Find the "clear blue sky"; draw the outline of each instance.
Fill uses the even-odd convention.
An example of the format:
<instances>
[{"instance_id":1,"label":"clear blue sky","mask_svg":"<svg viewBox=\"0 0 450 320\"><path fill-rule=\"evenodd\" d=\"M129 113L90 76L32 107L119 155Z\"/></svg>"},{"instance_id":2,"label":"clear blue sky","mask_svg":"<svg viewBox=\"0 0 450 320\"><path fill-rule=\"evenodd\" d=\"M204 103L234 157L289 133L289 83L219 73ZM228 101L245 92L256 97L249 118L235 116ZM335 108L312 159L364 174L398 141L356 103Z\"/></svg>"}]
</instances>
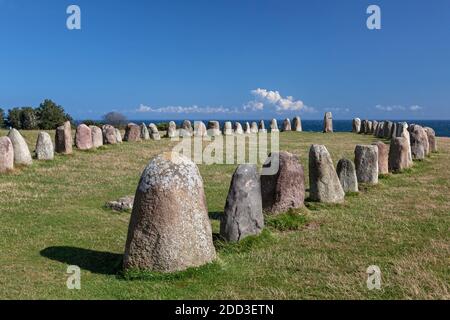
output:
<instances>
[{"instance_id":1,"label":"clear blue sky","mask_svg":"<svg viewBox=\"0 0 450 320\"><path fill-rule=\"evenodd\" d=\"M279 118L299 114L305 119L320 119L327 110L332 111L336 119L350 119L354 117L385 119L450 119L450 0L419 1L407 0L386 1L342 0L337 1L191 0L140 1L136 0L0 0L0 107L7 109L18 106L37 106L44 98L50 98L62 105L76 119L100 119L103 114L112 110L124 112L131 119L232 119ZM70 31L66 27L66 9L72 3L81 7L82 29ZM382 30L367 30L367 6L374 3L381 7Z\"/></svg>"}]
</instances>

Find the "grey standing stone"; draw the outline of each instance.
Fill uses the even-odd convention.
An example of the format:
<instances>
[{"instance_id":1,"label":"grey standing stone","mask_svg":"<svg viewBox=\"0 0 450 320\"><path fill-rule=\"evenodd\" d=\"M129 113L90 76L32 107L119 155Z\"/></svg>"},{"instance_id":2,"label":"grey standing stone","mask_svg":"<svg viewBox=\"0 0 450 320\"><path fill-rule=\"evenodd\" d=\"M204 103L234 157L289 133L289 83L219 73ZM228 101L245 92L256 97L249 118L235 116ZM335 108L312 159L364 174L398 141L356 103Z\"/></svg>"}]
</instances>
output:
<instances>
[{"instance_id":1,"label":"grey standing stone","mask_svg":"<svg viewBox=\"0 0 450 320\"><path fill-rule=\"evenodd\" d=\"M50 136L47 132L39 132L36 144L35 150L36 158L39 160L53 160L54 158L54 148L51 137Z\"/></svg>"},{"instance_id":2,"label":"grey standing stone","mask_svg":"<svg viewBox=\"0 0 450 320\"><path fill-rule=\"evenodd\" d=\"M193 129L190 121L188 120L184 120L181 127L180 132L180 136L183 137L191 137L193 133Z\"/></svg>"},{"instance_id":3,"label":"grey standing stone","mask_svg":"<svg viewBox=\"0 0 450 320\"><path fill-rule=\"evenodd\" d=\"M14 154L14 164L19 165L25 165L27 166L32 164L32 157L27 144L25 140L22 136L19 131L13 128L12 128L7 135L11 142L13 146Z\"/></svg>"},{"instance_id":4,"label":"grey standing stone","mask_svg":"<svg viewBox=\"0 0 450 320\"><path fill-rule=\"evenodd\" d=\"M197 267L212 262L216 256L212 238L212 232L207 209L202 178L196 165L189 159L177 153L167 152L156 157L148 164L141 177L136 193L128 231L123 264L125 270L136 269L163 272L170 272L181 271L191 267Z\"/></svg>"},{"instance_id":5,"label":"grey standing stone","mask_svg":"<svg viewBox=\"0 0 450 320\"><path fill-rule=\"evenodd\" d=\"M73 140L72 136L71 125L69 121L66 121L64 124L56 129L55 138L55 150L57 153L66 154L72 154L73 150L72 145L73 147Z\"/></svg>"},{"instance_id":6,"label":"grey standing stone","mask_svg":"<svg viewBox=\"0 0 450 320\"><path fill-rule=\"evenodd\" d=\"M0 173L4 173L13 170L14 166L14 153L13 146L11 140L7 137L0 137Z\"/></svg>"},{"instance_id":7,"label":"grey standing stone","mask_svg":"<svg viewBox=\"0 0 450 320\"><path fill-rule=\"evenodd\" d=\"M354 118L352 122L352 132L355 133L360 133L361 129L361 119L357 118Z\"/></svg>"},{"instance_id":8,"label":"grey standing stone","mask_svg":"<svg viewBox=\"0 0 450 320\"><path fill-rule=\"evenodd\" d=\"M150 134L147 127L145 123L142 123L140 127L141 131L141 135L140 136L142 140L149 140L150 138Z\"/></svg>"},{"instance_id":9,"label":"grey standing stone","mask_svg":"<svg viewBox=\"0 0 450 320\"><path fill-rule=\"evenodd\" d=\"M161 138L160 134L157 127L154 123L150 123L148 129L149 127L149 131L150 137L152 140L159 141Z\"/></svg>"},{"instance_id":10,"label":"grey standing stone","mask_svg":"<svg viewBox=\"0 0 450 320\"><path fill-rule=\"evenodd\" d=\"M355 162L357 177L359 183L376 184L378 183L378 147L374 145L357 145L355 149Z\"/></svg>"},{"instance_id":11,"label":"grey standing stone","mask_svg":"<svg viewBox=\"0 0 450 320\"><path fill-rule=\"evenodd\" d=\"M75 137L75 144L78 149L83 150L87 150L92 149L93 144L92 143L92 134L91 130L88 126L84 124L80 124L77 128L76 130Z\"/></svg>"},{"instance_id":12,"label":"grey standing stone","mask_svg":"<svg viewBox=\"0 0 450 320\"><path fill-rule=\"evenodd\" d=\"M372 132L370 132L374 135L376 135L378 129L378 125L379 125L378 121L374 121L376 120L372 121L373 125L372 126Z\"/></svg>"},{"instance_id":13,"label":"grey standing stone","mask_svg":"<svg viewBox=\"0 0 450 320\"><path fill-rule=\"evenodd\" d=\"M223 238L228 241L239 241L250 235L255 235L260 234L264 227L264 218L262 210L261 185L258 171L256 165L248 164L244 164L237 167L233 175L226 202L224 213L221 220L220 229L220 233Z\"/></svg>"},{"instance_id":14,"label":"grey standing stone","mask_svg":"<svg viewBox=\"0 0 450 320\"><path fill-rule=\"evenodd\" d=\"M326 112L324 118L323 132L326 133L332 133L333 131L333 126L332 113L330 112Z\"/></svg>"},{"instance_id":15,"label":"grey standing stone","mask_svg":"<svg viewBox=\"0 0 450 320\"><path fill-rule=\"evenodd\" d=\"M361 129L359 133L362 134L364 134L366 132L367 128L367 120L362 120L361 125Z\"/></svg>"},{"instance_id":16,"label":"grey standing stone","mask_svg":"<svg viewBox=\"0 0 450 320\"><path fill-rule=\"evenodd\" d=\"M378 127L377 132L375 136L379 138L383 138L384 136L384 128L385 124L384 122L380 122L378 125Z\"/></svg>"},{"instance_id":17,"label":"grey standing stone","mask_svg":"<svg viewBox=\"0 0 450 320\"><path fill-rule=\"evenodd\" d=\"M304 205L305 192L304 173L303 167L299 162L298 157L290 153L282 151L278 153L271 153L263 166L261 178L261 183L263 210L268 213L275 214L285 212L291 208L298 208Z\"/></svg>"},{"instance_id":18,"label":"grey standing stone","mask_svg":"<svg viewBox=\"0 0 450 320\"><path fill-rule=\"evenodd\" d=\"M321 145L312 145L309 152L309 167L310 189L310 196L311 200L327 203L343 203L345 195L342 186L336 172L330 155L325 146Z\"/></svg>"},{"instance_id":19,"label":"grey standing stone","mask_svg":"<svg viewBox=\"0 0 450 320\"><path fill-rule=\"evenodd\" d=\"M340 159L337 165L337 169L336 170L342 187L345 193L350 192L357 192L359 191L358 187L358 183L356 173L355 165L351 160L345 159Z\"/></svg>"},{"instance_id":20,"label":"grey standing stone","mask_svg":"<svg viewBox=\"0 0 450 320\"><path fill-rule=\"evenodd\" d=\"M290 119L288 118L284 120L283 125L282 131L284 132L289 131L291 131L292 130L291 125Z\"/></svg>"},{"instance_id":21,"label":"grey standing stone","mask_svg":"<svg viewBox=\"0 0 450 320\"><path fill-rule=\"evenodd\" d=\"M389 139L391 136L393 127L393 123L390 121L386 121L384 122L383 131L383 137L387 139Z\"/></svg>"},{"instance_id":22,"label":"grey standing stone","mask_svg":"<svg viewBox=\"0 0 450 320\"><path fill-rule=\"evenodd\" d=\"M423 160L429 153L429 148L428 137L426 132L422 127L418 125L414 125L411 131L410 132L410 136L411 150L413 159L419 160Z\"/></svg>"},{"instance_id":23,"label":"grey standing stone","mask_svg":"<svg viewBox=\"0 0 450 320\"><path fill-rule=\"evenodd\" d=\"M390 172L398 172L408 168L411 166L409 159L409 144L408 140L404 137L394 137L391 141L390 146L388 163Z\"/></svg>"},{"instance_id":24,"label":"grey standing stone","mask_svg":"<svg viewBox=\"0 0 450 320\"><path fill-rule=\"evenodd\" d=\"M295 116L297 117L294 117L293 121L292 126L293 131L300 132L302 132L302 125L301 118L299 116Z\"/></svg>"},{"instance_id":25,"label":"grey standing stone","mask_svg":"<svg viewBox=\"0 0 450 320\"><path fill-rule=\"evenodd\" d=\"M366 126L365 134L372 134L372 128L373 124L372 121L367 121Z\"/></svg>"},{"instance_id":26,"label":"grey standing stone","mask_svg":"<svg viewBox=\"0 0 450 320\"><path fill-rule=\"evenodd\" d=\"M178 134L175 122L174 121L170 121L168 126L167 135L168 138L174 138L178 136Z\"/></svg>"},{"instance_id":27,"label":"grey standing stone","mask_svg":"<svg viewBox=\"0 0 450 320\"><path fill-rule=\"evenodd\" d=\"M428 139L429 147L429 151L432 152L436 152L438 151L436 137L434 129L433 129L429 127L424 127L425 132L426 131Z\"/></svg>"},{"instance_id":28,"label":"grey standing stone","mask_svg":"<svg viewBox=\"0 0 450 320\"><path fill-rule=\"evenodd\" d=\"M398 137L403 137L407 140L408 144L407 146L408 152L408 163L407 167L409 167L413 165L411 148L410 135L409 131L408 130L409 127L407 123L406 122L402 122L404 123L399 124L397 129Z\"/></svg>"},{"instance_id":29,"label":"grey standing stone","mask_svg":"<svg viewBox=\"0 0 450 320\"><path fill-rule=\"evenodd\" d=\"M102 129L96 126L90 126L91 132L92 144L94 148L97 148L103 145L103 134Z\"/></svg>"}]
</instances>

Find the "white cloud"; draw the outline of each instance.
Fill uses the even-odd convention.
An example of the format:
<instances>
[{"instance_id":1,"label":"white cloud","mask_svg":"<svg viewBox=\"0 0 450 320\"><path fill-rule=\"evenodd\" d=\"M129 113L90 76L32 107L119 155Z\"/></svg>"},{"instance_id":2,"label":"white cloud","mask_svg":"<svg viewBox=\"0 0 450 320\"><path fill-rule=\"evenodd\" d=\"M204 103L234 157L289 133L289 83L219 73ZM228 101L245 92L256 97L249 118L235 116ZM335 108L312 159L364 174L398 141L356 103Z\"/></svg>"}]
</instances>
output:
<instances>
[{"instance_id":1,"label":"white cloud","mask_svg":"<svg viewBox=\"0 0 450 320\"><path fill-rule=\"evenodd\" d=\"M406 111L404 110L417 111L423 109L422 107L418 105L414 105L407 107L400 105L385 106L381 105L376 105L375 108L382 111L389 111L387 112L396 111Z\"/></svg>"},{"instance_id":2,"label":"white cloud","mask_svg":"<svg viewBox=\"0 0 450 320\"><path fill-rule=\"evenodd\" d=\"M333 107L329 108L327 108L323 109L326 111L330 111L338 113L346 113L350 112L350 109L346 107L345 108L343 107Z\"/></svg>"},{"instance_id":3,"label":"white cloud","mask_svg":"<svg viewBox=\"0 0 450 320\"><path fill-rule=\"evenodd\" d=\"M305 105L301 100L296 100L291 96L284 97L277 91L272 91L265 89L259 88L251 91L251 93L254 97L254 100L250 101L243 106L244 110L261 111L266 107L270 108L274 108L277 112L290 111L314 111L314 109Z\"/></svg>"},{"instance_id":4,"label":"white cloud","mask_svg":"<svg viewBox=\"0 0 450 320\"><path fill-rule=\"evenodd\" d=\"M421 106L417 105L412 105L414 106L410 106L409 109L412 111L417 111L423 109Z\"/></svg>"},{"instance_id":5,"label":"white cloud","mask_svg":"<svg viewBox=\"0 0 450 320\"><path fill-rule=\"evenodd\" d=\"M213 113L232 113L238 110L233 109L225 108L221 106L219 107L212 107L208 106L204 107L200 107L196 105L190 106L174 106L158 107L154 107L148 106L141 104L139 108L136 111L140 113L208 113L206 114Z\"/></svg>"}]
</instances>

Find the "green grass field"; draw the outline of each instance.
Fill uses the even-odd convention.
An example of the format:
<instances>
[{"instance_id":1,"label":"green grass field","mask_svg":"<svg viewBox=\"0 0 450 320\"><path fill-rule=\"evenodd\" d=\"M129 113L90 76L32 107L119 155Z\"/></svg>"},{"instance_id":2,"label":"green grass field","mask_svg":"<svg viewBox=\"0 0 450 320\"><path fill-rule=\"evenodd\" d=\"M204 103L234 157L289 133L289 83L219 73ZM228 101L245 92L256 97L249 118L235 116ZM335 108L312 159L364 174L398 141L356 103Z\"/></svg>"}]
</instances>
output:
<instances>
[{"instance_id":1,"label":"green grass field","mask_svg":"<svg viewBox=\"0 0 450 320\"><path fill-rule=\"evenodd\" d=\"M216 240L218 259L212 264L172 275L152 274L121 274L120 268L130 214L114 212L104 208L104 202L134 193L142 171L153 155L169 150L174 143L166 140L105 146L98 150L85 152L75 150L72 156L57 156L52 162L37 162L27 168L16 168L14 172L0 176L0 299L450 299L450 291L450 138L438 138L439 152L402 174L390 175L381 179L379 185L371 187L362 186L359 194L349 195L343 205L328 205L306 202L306 208L298 210L300 217L293 214L268 219L267 228L261 236L249 238L240 244L226 244ZM335 164L343 156L353 159L353 151L356 144L376 141L375 137L346 133L324 134L323 133L281 133L281 149L297 154L308 176L307 158L310 144L326 144ZM200 170L204 180L208 206L214 231L218 233L218 218L223 210L234 165L201 165ZM369 291L366 285L366 268L377 264L382 270L382 289ZM81 290L67 290L66 284L68 264L81 266ZM38 131L22 132L33 151ZM7 131L0 131L0 136L6 135Z\"/></svg>"}]
</instances>

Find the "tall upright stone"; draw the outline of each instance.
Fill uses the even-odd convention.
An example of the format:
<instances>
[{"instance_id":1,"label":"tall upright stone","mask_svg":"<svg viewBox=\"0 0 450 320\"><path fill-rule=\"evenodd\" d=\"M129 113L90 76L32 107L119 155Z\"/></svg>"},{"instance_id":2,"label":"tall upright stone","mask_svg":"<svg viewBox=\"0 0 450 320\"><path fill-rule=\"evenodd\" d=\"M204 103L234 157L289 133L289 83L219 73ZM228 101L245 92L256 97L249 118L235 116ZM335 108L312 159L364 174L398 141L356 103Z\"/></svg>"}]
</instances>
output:
<instances>
[{"instance_id":1,"label":"tall upright stone","mask_svg":"<svg viewBox=\"0 0 450 320\"><path fill-rule=\"evenodd\" d=\"M390 172L399 172L410 167L411 165L409 159L409 143L406 137L395 137L391 140L389 152L389 157L388 164Z\"/></svg>"},{"instance_id":2,"label":"tall upright stone","mask_svg":"<svg viewBox=\"0 0 450 320\"><path fill-rule=\"evenodd\" d=\"M60 126L56 129L55 138L55 150L57 153L66 154L72 154L73 150L73 141L72 134L71 125L69 121L65 121L64 125Z\"/></svg>"},{"instance_id":3,"label":"tall upright stone","mask_svg":"<svg viewBox=\"0 0 450 320\"><path fill-rule=\"evenodd\" d=\"M178 136L177 128L175 123L174 121L170 121L168 126L167 133L168 134L166 134L168 138L174 138Z\"/></svg>"},{"instance_id":4,"label":"tall upright stone","mask_svg":"<svg viewBox=\"0 0 450 320\"><path fill-rule=\"evenodd\" d=\"M356 173L355 165L351 160L342 158L344 159L340 159L337 165L336 171L342 187L345 193L352 192L357 192L359 191L357 178Z\"/></svg>"},{"instance_id":5,"label":"tall upright stone","mask_svg":"<svg viewBox=\"0 0 450 320\"><path fill-rule=\"evenodd\" d=\"M211 225L209 220L202 178L196 165L189 159L177 153L167 152L152 159L142 174L136 193L128 231L123 264L125 270L134 269L161 272L172 272L181 271L191 267L197 267L211 262L217 257L213 243Z\"/></svg>"},{"instance_id":6,"label":"tall upright stone","mask_svg":"<svg viewBox=\"0 0 450 320\"><path fill-rule=\"evenodd\" d=\"M198 137L202 137L207 136L207 129L205 123L201 121L195 121L194 124L194 136Z\"/></svg>"},{"instance_id":7,"label":"tall upright stone","mask_svg":"<svg viewBox=\"0 0 450 320\"><path fill-rule=\"evenodd\" d=\"M325 133L329 133L333 132L333 124L332 113L330 112L326 112L324 118L323 132Z\"/></svg>"},{"instance_id":8,"label":"tall upright stone","mask_svg":"<svg viewBox=\"0 0 450 320\"><path fill-rule=\"evenodd\" d=\"M133 123L129 123L126 127L125 130L125 134L123 140L129 142L137 142L141 141L141 130L139 125Z\"/></svg>"},{"instance_id":9,"label":"tall upright stone","mask_svg":"<svg viewBox=\"0 0 450 320\"><path fill-rule=\"evenodd\" d=\"M265 124L263 120L261 120L258 127L258 132L261 133L267 133L267 131L265 127Z\"/></svg>"},{"instance_id":10,"label":"tall upright stone","mask_svg":"<svg viewBox=\"0 0 450 320\"><path fill-rule=\"evenodd\" d=\"M360 133L361 129L361 119L359 118L354 118L352 122L352 132L355 133Z\"/></svg>"},{"instance_id":11,"label":"tall upright stone","mask_svg":"<svg viewBox=\"0 0 450 320\"><path fill-rule=\"evenodd\" d=\"M224 213L221 219L220 229L220 233L223 238L228 241L239 241L250 235L255 235L260 234L264 227L264 218L262 210L262 205L261 186L259 174L256 165L250 164L241 164L236 170L233 175L226 202Z\"/></svg>"},{"instance_id":12,"label":"tall upright stone","mask_svg":"<svg viewBox=\"0 0 450 320\"><path fill-rule=\"evenodd\" d=\"M141 133L140 131L140 136L142 140L149 140L150 138L150 134L146 124L144 123L142 123L140 127Z\"/></svg>"},{"instance_id":13,"label":"tall upright stone","mask_svg":"<svg viewBox=\"0 0 450 320\"><path fill-rule=\"evenodd\" d=\"M377 133L374 135L379 138L383 138L384 136L384 130L385 122L381 122L378 124Z\"/></svg>"},{"instance_id":14,"label":"tall upright stone","mask_svg":"<svg viewBox=\"0 0 450 320\"><path fill-rule=\"evenodd\" d=\"M220 125L218 121L209 121L208 124L208 135L213 136L220 136L222 133L220 129Z\"/></svg>"},{"instance_id":15,"label":"tall upright stone","mask_svg":"<svg viewBox=\"0 0 450 320\"><path fill-rule=\"evenodd\" d=\"M389 150L389 146L383 142L382 141L378 141L371 144L374 145L378 147L378 171L379 175L382 174L387 174L389 173L388 166Z\"/></svg>"},{"instance_id":16,"label":"tall upright stone","mask_svg":"<svg viewBox=\"0 0 450 320\"><path fill-rule=\"evenodd\" d=\"M436 137L435 130L430 127L424 127L424 129L427 134L429 146L429 151L432 152L436 152L438 151Z\"/></svg>"},{"instance_id":17,"label":"tall upright stone","mask_svg":"<svg viewBox=\"0 0 450 320\"><path fill-rule=\"evenodd\" d=\"M379 122L375 120L373 121L372 122L372 132L370 132L374 135L376 135L376 133L378 129Z\"/></svg>"},{"instance_id":18,"label":"tall upright stone","mask_svg":"<svg viewBox=\"0 0 450 320\"><path fill-rule=\"evenodd\" d=\"M378 147L375 145L357 145L355 149L355 162L357 177L359 183L376 184L378 183Z\"/></svg>"},{"instance_id":19,"label":"tall upright stone","mask_svg":"<svg viewBox=\"0 0 450 320\"><path fill-rule=\"evenodd\" d=\"M384 122L383 131L383 136L386 140L387 139L391 138L393 127L393 123L390 121L386 121Z\"/></svg>"},{"instance_id":20,"label":"tall upright stone","mask_svg":"<svg viewBox=\"0 0 450 320\"><path fill-rule=\"evenodd\" d=\"M180 136L183 137L191 137L193 133L193 129L190 121L188 120L184 120L181 127L180 132Z\"/></svg>"},{"instance_id":21,"label":"tall upright stone","mask_svg":"<svg viewBox=\"0 0 450 320\"><path fill-rule=\"evenodd\" d=\"M232 124L230 121L226 121L224 124L223 133L225 135L233 135L233 131Z\"/></svg>"},{"instance_id":22,"label":"tall upright stone","mask_svg":"<svg viewBox=\"0 0 450 320\"><path fill-rule=\"evenodd\" d=\"M240 135L244 133L242 126L239 122L235 122L234 129L234 133L238 135Z\"/></svg>"},{"instance_id":23,"label":"tall upright stone","mask_svg":"<svg viewBox=\"0 0 450 320\"><path fill-rule=\"evenodd\" d=\"M271 122L270 126L271 132L279 132L277 120L276 119L272 119Z\"/></svg>"},{"instance_id":24,"label":"tall upright stone","mask_svg":"<svg viewBox=\"0 0 450 320\"><path fill-rule=\"evenodd\" d=\"M371 120L370 122L369 119L366 124L366 127L365 134L372 134L372 128L373 124Z\"/></svg>"},{"instance_id":25,"label":"tall upright stone","mask_svg":"<svg viewBox=\"0 0 450 320\"><path fill-rule=\"evenodd\" d=\"M32 157L27 144L25 140L17 129L12 128L7 135L11 142L13 147L14 155L14 165L25 165L27 166L32 164Z\"/></svg>"},{"instance_id":26,"label":"tall upright stone","mask_svg":"<svg viewBox=\"0 0 450 320\"><path fill-rule=\"evenodd\" d=\"M364 134L366 132L367 128L367 120L363 119L365 120L362 120L361 125L361 129L359 133L362 134Z\"/></svg>"},{"instance_id":27,"label":"tall upright stone","mask_svg":"<svg viewBox=\"0 0 450 320\"><path fill-rule=\"evenodd\" d=\"M297 117L294 117L293 121L292 126L293 131L300 132L302 132L302 125L301 118L299 116L295 116Z\"/></svg>"},{"instance_id":28,"label":"tall upright stone","mask_svg":"<svg viewBox=\"0 0 450 320\"><path fill-rule=\"evenodd\" d=\"M246 122L245 125L245 134L251 134L251 127L249 122Z\"/></svg>"},{"instance_id":29,"label":"tall upright stone","mask_svg":"<svg viewBox=\"0 0 450 320\"><path fill-rule=\"evenodd\" d=\"M159 131L157 127L154 123L150 123L148 127L149 129L149 134L151 139L157 141L159 141L161 138Z\"/></svg>"},{"instance_id":30,"label":"tall upright stone","mask_svg":"<svg viewBox=\"0 0 450 320\"><path fill-rule=\"evenodd\" d=\"M36 158L39 160L53 160L54 158L54 148L51 137L50 136L47 132L39 132L36 144L35 150Z\"/></svg>"},{"instance_id":31,"label":"tall upright stone","mask_svg":"<svg viewBox=\"0 0 450 320\"><path fill-rule=\"evenodd\" d=\"M256 122L252 122L251 125L251 133L258 133L258 124Z\"/></svg>"},{"instance_id":32,"label":"tall upright stone","mask_svg":"<svg viewBox=\"0 0 450 320\"><path fill-rule=\"evenodd\" d=\"M399 137L403 137L407 140L408 144L407 143L408 155L408 162L407 167L411 167L413 164L410 138L410 134L408 130L409 127L407 123L405 122L400 123L402 124L398 124L397 131L397 136Z\"/></svg>"},{"instance_id":33,"label":"tall upright stone","mask_svg":"<svg viewBox=\"0 0 450 320\"><path fill-rule=\"evenodd\" d=\"M11 140L7 137L0 137L0 173L4 173L13 170L14 166L14 153L13 146Z\"/></svg>"},{"instance_id":34,"label":"tall upright stone","mask_svg":"<svg viewBox=\"0 0 450 320\"><path fill-rule=\"evenodd\" d=\"M91 134L92 144L94 148L97 148L103 145L103 134L102 129L96 126L90 126L91 132Z\"/></svg>"},{"instance_id":35,"label":"tall upright stone","mask_svg":"<svg viewBox=\"0 0 450 320\"><path fill-rule=\"evenodd\" d=\"M335 169L330 154L324 145L312 145L309 152L309 168L310 190L310 196L311 200L327 203L342 203L344 200L345 194Z\"/></svg>"},{"instance_id":36,"label":"tall upright stone","mask_svg":"<svg viewBox=\"0 0 450 320\"><path fill-rule=\"evenodd\" d=\"M271 153L263 166L261 177L261 187L263 210L268 213L277 214L285 212L291 208L298 208L304 205L305 192L304 171L303 167L299 162L298 157L290 153L282 151L278 153Z\"/></svg>"},{"instance_id":37,"label":"tall upright stone","mask_svg":"<svg viewBox=\"0 0 450 320\"><path fill-rule=\"evenodd\" d=\"M121 131L117 128L114 129L114 130L116 142L118 143L122 143L122 136Z\"/></svg>"},{"instance_id":38,"label":"tall upright stone","mask_svg":"<svg viewBox=\"0 0 450 320\"><path fill-rule=\"evenodd\" d=\"M75 137L75 144L78 149L83 150L87 150L92 149L93 145L92 140L92 132L90 128L86 125L85 124L81 124L77 127Z\"/></svg>"},{"instance_id":39,"label":"tall upright stone","mask_svg":"<svg viewBox=\"0 0 450 320\"><path fill-rule=\"evenodd\" d=\"M413 159L419 160L423 160L428 155L429 151L428 137L426 132L422 127L418 125L414 125L411 131L410 132L410 136L411 150Z\"/></svg>"},{"instance_id":40,"label":"tall upright stone","mask_svg":"<svg viewBox=\"0 0 450 320\"><path fill-rule=\"evenodd\" d=\"M292 130L291 125L290 119L288 118L286 118L283 123L283 127L282 130L283 132L290 131Z\"/></svg>"}]
</instances>

